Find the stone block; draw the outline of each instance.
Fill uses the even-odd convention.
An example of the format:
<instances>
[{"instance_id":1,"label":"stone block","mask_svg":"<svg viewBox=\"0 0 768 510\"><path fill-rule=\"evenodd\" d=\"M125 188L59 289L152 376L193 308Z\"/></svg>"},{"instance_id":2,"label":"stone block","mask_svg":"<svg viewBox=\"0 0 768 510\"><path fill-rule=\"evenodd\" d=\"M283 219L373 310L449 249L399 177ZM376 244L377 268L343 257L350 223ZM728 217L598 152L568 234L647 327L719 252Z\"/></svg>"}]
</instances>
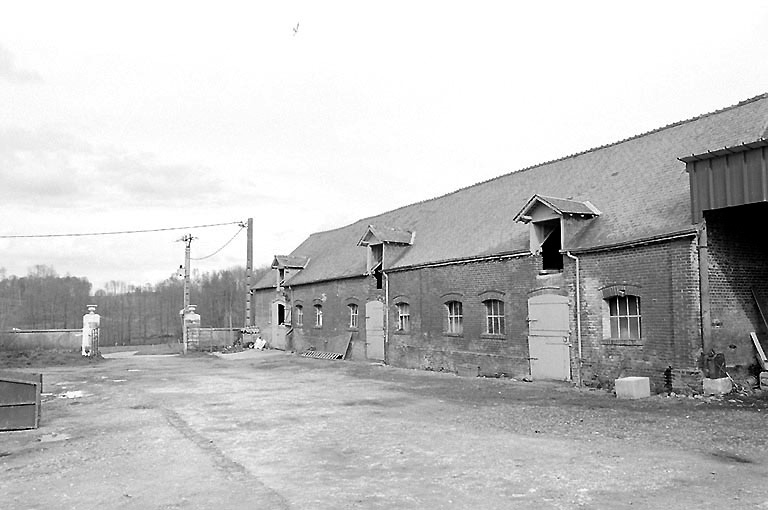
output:
<instances>
[{"instance_id":1,"label":"stone block","mask_svg":"<svg viewBox=\"0 0 768 510\"><path fill-rule=\"evenodd\" d=\"M760 388L764 390L768 390L768 371L765 371L760 374L759 378Z\"/></svg>"},{"instance_id":2,"label":"stone block","mask_svg":"<svg viewBox=\"0 0 768 510\"><path fill-rule=\"evenodd\" d=\"M733 388L732 381L728 378L718 378L714 379L708 378L703 378L703 393L706 395L723 395L731 392Z\"/></svg>"},{"instance_id":3,"label":"stone block","mask_svg":"<svg viewBox=\"0 0 768 510\"><path fill-rule=\"evenodd\" d=\"M456 366L457 375L463 377L478 377L479 373L479 367L475 365L462 363L458 363Z\"/></svg>"},{"instance_id":4,"label":"stone block","mask_svg":"<svg viewBox=\"0 0 768 510\"><path fill-rule=\"evenodd\" d=\"M617 398L624 399L637 399L650 397L650 381L648 377L624 377L615 380L615 389Z\"/></svg>"}]
</instances>

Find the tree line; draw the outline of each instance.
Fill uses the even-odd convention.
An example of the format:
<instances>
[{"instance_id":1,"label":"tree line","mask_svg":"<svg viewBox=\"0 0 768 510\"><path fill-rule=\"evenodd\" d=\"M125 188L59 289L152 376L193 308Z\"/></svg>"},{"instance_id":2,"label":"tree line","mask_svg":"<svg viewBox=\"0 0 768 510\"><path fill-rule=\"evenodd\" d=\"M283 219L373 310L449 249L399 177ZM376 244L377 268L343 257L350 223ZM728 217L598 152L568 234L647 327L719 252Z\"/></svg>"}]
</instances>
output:
<instances>
[{"instance_id":1,"label":"tree line","mask_svg":"<svg viewBox=\"0 0 768 510\"><path fill-rule=\"evenodd\" d=\"M78 329L82 327L82 316L87 312L86 305L97 304L97 312L101 317L101 341L103 345L139 343L153 343L175 339L181 336L181 318L179 313L183 306L183 278L171 277L159 283L140 286L130 285L120 281L109 281L103 289L92 292L92 284L85 277L59 276L52 267L40 265L32 267L25 277L9 276L0 268L0 331L55 329ZM190 283L190 298L201 318L202 327L243 327L245 318L245 304L247 292L246 273L244 266L204 273L193 272ZM263 267L253 271L253 282L257 281L269 268Z\"/></svg>"}]
</instances>

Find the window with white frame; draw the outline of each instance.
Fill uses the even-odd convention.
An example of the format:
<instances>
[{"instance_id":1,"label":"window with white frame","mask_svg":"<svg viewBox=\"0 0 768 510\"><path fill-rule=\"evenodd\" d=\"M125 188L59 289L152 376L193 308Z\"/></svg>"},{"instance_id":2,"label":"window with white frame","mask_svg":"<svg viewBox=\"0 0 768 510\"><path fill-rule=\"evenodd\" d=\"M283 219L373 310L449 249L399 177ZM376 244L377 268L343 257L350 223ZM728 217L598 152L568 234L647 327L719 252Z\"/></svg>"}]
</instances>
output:
<instances>
[{"instance_id":1,"label":"window with white frame","mask_svg":"<svg viewBox=\"0 0 768 510\"><path fill-rule=\"evenodd\" d=\"M505 325L504 302L497 299L484 300L484 304L486 309L486 329L485 333L496 335L505 335Z\"/></svg>"},{"instance_id":2,"label":"window with white frame","mask_svg":"<svg viewBox=\"0 0 768 510\"><path fill-rule=\"evenodd\" d=\"M358 328L358 305L353 303L348 305L349 311L349 328Z\"/></svg>"},{"instance_id":3,"label":"window with white frame","mask_svg":"<svg viewBox=\"0 0 768 510\"><path fill-rule=\"evenodd\" d=\"M296 326L298 327L302 327L303 325L303 306L301 305L296 305Z\"/></svg>"},{"instance_id":4,"label":"window with white frame","mask_svg":"<svg viewBox=\"0 0 768 510\"><path fill-rule=\"evenodd\" d=\"M315 327L319 328L323 326L323 314L322 305L314 305L315 313Z\"/></svg>"},{"instance_id":5,"label":"window with white frame","mask_svg":"<svg viewBox=\"0 0 768 510\"><path fill-rule=\"evenodd\" d=\"M446 333L453 334L463 334L463 309L462 302L458 301L450 301L445 303L446 317Z\"/></svg>"},{"instance_id":6,"label":"window with white frame","mask_svg":"<svg viewBox=\"0 0 768 510\"><path fill-rule=\"evenodd\" d=\"M398 317L398 331L407 332L410 328L410 317L409 304L402 302L396 304L397 311Z\"/></svg>"},{"instance_id":7,"label":"window with white frame","mask_svg":"<svg viewBox=\"0 0 768 510\"><path fill-rule=\"evenodd\" d=\"M640 297L633 295L615 295L607 298L610 337L616 339L634 339L636 340L641 338L641 324Z\"/></svg>"}]
</instances>

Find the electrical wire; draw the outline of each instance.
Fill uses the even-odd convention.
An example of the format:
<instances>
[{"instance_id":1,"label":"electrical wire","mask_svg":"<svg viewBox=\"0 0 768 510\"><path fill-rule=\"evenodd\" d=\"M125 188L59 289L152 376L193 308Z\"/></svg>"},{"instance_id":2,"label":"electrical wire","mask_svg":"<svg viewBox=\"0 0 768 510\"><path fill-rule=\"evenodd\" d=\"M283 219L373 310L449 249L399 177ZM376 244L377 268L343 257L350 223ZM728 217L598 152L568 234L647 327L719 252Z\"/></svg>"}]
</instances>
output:
<instances>
[{"instance_id":1,"label":"electrical wire","mask_svg":"<svg viewBox=\"0 0 768 510\"><path fill-rule=\"evenodd\" d=\"M230 239L216 251L206 256L197 258L190 257L190 260L203 260L211 257L215 255L225 248L228 245L243 231L245 227L241 223L241 228L236 232L234 236Z\"/></svg>"},{"instance_id":2,"label":"electrical wire","mask_svg":"<svg viewBox=\"0 0 768 510\"><path fill-rule=\"evenodd\" d=\"M51 234L16 235L0 235L0 239L35 238L77 237L131 234L157 232L178 230L204 228L236 224L240 226L242 231L244 224L241 220L235 222L231 222L181 227L174 227L139 230L113 231L107 232L79 233Z\"/></svg>"}]
</instances>

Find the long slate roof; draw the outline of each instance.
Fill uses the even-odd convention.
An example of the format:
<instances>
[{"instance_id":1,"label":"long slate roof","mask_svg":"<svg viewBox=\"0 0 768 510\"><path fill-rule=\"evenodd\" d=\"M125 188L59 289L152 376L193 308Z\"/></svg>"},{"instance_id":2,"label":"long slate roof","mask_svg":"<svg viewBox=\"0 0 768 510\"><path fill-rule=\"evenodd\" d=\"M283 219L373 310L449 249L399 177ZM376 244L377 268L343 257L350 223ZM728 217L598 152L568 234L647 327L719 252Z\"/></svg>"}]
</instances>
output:
<instances>
[{"instance_id":1,"label":"long slate roof","mask_svg":"<svg viewBox=\"0 0 768 510\"><path fill-rule=\"evenodd\" d=\"M380 225L414 232L414 242L392 263L385 260L385 269L397 269L438 262L457 261L529 250L529 229L526 224L514 222L514 217L534 194L592 203L602 214L592 220L566 248L574 252L641 241L692 230L688 174L679 158L759 139L768 135L768 94L763 94L730 107L670 125L614 143L520 170L432 199L406 206L332 230L312 234L290 254L310 258L308 266L292 279L291 285L362 275L366 269L366 248L356 246L369 225ZM274 285L273 275L267 275L254 286L264 288Z\"/></svg>"}]
</instances>

